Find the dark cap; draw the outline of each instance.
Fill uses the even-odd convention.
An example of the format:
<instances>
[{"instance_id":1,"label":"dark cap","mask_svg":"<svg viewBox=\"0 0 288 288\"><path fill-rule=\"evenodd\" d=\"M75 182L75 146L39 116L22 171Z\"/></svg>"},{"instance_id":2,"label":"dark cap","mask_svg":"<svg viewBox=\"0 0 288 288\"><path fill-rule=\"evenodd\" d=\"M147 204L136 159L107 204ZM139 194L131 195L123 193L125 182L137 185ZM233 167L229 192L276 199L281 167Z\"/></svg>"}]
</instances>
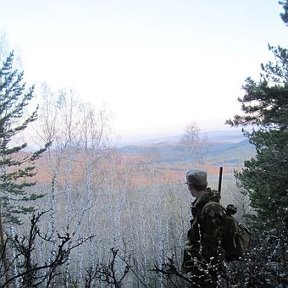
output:
<instances>
[{"instance_id":1,"label":"dark cap","mask_svg":"<svg viewBox=\"0 0 288 288\"><path fill-rule=\"evenodd\" d=\"M194 185L200 185L202 186L207 185L207 173L205 171L197 170L191 170L186 173L186 177L187 183Z\"/></svg>"}]
</instances>

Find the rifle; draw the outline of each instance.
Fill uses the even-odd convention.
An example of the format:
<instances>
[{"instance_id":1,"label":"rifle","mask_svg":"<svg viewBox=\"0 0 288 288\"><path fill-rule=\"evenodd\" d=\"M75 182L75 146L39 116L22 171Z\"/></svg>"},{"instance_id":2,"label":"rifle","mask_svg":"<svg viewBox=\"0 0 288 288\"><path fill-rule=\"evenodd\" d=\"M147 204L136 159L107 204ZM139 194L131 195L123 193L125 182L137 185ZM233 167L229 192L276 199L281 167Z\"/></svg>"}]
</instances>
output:
<instances>
[{"instance_id":1,"label":"rifle","mask_svg":"<svg viewBox=\"0 0 288 288\"><path fill-rule=\"evenodd\" d=\"M219 170L219 174L218 187L218 191L221 196L221 189L222 181L223 167L220 167Z\"/></svg>"}]
</instances>

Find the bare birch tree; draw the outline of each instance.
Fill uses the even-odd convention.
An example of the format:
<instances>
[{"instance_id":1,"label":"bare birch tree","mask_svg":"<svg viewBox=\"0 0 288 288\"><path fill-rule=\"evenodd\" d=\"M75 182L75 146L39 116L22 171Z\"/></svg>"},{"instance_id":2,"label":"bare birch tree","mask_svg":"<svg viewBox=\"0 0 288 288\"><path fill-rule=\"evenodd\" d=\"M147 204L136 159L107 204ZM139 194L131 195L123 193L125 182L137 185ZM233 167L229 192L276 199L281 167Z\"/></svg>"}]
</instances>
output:
<instances>
[{"instance_id":1,"label":"bare birch tree","mask_svg":"<svg viewBox=\"0 0 288 288\"><path fill-rule=\"evenodd\" d=\"M183 151L191 161L203 163L206 150L207 150L207 139L203 136L201 135L201 131L196 124L197 123L191 123L185 128L185 132L179 141L179 144Z\"/></svg>"}]
</instances>

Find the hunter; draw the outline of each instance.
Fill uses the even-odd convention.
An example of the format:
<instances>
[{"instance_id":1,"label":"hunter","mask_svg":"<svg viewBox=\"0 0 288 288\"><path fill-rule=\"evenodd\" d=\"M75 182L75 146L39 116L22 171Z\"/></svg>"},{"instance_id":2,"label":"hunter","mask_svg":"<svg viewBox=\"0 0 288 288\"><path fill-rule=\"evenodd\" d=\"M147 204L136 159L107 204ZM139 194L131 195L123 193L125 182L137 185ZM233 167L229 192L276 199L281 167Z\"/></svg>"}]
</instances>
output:
<instances>
[{"instance_id":1,"label":"hunter","mask_svg":"<svg viewBox=\"0 0 288 288\"><path fill-rule=\"evenodd\" d=\"M223 249L221 248L222 230L224 218L223 211L219 205L215 204L205 205L209 202L220 202L220 193L209 188L207 188L207 174L205 171L195 170L191 170L186 173L186 182L189 191L195 200L192 202L191 209L192 217L191 226L187 234L188 241L184 248L184 257L182 266L183 272L188 273L189 279L193 281L194 285L191 287L216 288L221 269L221 264L225 257Z\"/></svg>"}]
</instances>

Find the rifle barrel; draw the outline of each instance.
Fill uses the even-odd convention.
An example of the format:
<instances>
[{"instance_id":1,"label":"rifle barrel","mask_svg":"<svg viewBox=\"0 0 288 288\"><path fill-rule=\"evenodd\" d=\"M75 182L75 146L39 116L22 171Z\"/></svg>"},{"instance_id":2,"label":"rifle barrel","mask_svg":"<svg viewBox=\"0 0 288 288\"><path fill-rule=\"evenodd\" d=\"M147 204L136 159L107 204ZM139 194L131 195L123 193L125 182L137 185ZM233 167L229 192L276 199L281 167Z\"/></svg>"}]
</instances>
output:
<instances>
[{"instance_id":1,"label":"rifle barrel","mask_svg":"<svg viewBox=\"0 0 288 288\"><path fill-rule=\"evenodd\" d=\"M218 192L221 193L222 180L223 168L224 167L220 167L219 170L219 175L218 188Z\"/></svg>"}]
</instances>

